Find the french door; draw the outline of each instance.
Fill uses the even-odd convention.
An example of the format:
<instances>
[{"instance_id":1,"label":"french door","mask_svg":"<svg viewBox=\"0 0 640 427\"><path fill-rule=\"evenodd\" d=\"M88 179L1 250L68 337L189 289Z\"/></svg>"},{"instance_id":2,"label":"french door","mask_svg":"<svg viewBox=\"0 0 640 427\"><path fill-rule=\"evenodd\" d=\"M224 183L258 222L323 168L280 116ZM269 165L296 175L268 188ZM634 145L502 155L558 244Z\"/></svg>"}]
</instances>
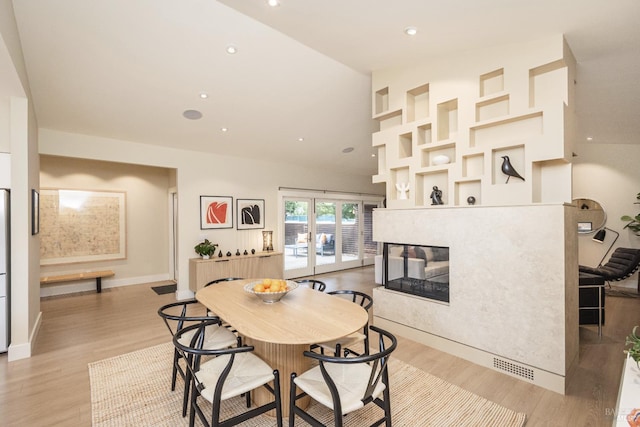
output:
<instances>
[{"instance_id":1,"label":"french door","mask_svg":"<svg viewBox=\"0 0 640 427\"><path fill-rule=\"evenodd\" d=\"M285 278L293 278L357 267L373 263L374 256L378 251L378 244L372 240L371 220L373 208L379 206L380 201L373 202L354 199L334 197L303 197L292 195L283 195L282 200L283 223L281 239L284 243L283 248L285 264L284 269Z\"/></svg>"}]
</instances>

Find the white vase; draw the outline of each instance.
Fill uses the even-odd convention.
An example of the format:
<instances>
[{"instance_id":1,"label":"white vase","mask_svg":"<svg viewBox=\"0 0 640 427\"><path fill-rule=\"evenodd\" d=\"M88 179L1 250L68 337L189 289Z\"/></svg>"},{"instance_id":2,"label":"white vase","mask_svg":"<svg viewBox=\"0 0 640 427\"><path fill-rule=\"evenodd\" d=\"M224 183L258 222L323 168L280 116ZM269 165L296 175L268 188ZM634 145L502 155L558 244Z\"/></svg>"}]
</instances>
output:
<instances>
[{"instance_id":1,"label":"white vase","mask_svg":"<svg viewBox=\"0 0 640 427\"><path fill-rule=\"evenodd\" d=\"M202 255L202 259L210 259L210 255Z\"/></svg>"}]
</instances>

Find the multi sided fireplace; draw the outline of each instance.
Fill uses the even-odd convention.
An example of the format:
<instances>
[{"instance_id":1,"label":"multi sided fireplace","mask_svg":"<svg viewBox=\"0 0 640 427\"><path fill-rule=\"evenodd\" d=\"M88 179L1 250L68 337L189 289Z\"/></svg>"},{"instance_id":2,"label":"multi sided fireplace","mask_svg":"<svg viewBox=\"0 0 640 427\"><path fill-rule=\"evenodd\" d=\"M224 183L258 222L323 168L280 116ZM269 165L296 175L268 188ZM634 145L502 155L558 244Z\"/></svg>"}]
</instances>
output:
<instances>
[{"instance_id":1,"label":"multi sided fireplace","mask_svg":"<svg viewBox=\"0 0 640 427\"><path fill-rule=\"evenodd\" d=\"M384 243L383 248L384 278L384 286L389 289L407 293L444 302L449 302L449 247L389 243Z\"/></svg>"}]
</instances>

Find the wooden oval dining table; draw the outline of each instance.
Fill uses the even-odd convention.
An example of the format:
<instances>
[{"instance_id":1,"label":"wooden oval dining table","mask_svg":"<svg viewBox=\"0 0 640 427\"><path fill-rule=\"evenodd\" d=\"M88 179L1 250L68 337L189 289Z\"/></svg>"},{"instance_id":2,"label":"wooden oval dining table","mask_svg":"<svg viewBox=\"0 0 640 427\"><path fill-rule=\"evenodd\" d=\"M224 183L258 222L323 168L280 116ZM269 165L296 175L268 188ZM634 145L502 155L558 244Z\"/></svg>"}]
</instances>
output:
<instances>
[{"instance_id":1,"label":"wooden oval dining table","mask_svg":"<svg viewBox=\"0 0 640 427\"><path fill-rule=\"evenodd\" d=\"M365 309L349 300L328 294L302 286L289 292L280 301L273 303L265 303L255 295L244 291L244 284L261 279L249 279L222 282L203 288L196 293L196 299L236 330L242 337L245 344L254 346L254 352L274 369L278 369L281 381L281 394L284 414L288 414L289 406L290 375L294 372L300 374L311 368L311 359L303 356L303 351L309 350L311 344L334 340L348 335L362 329L369 320L369 315ZM272 397L265 389L258 389L251 393L256 404L266 403ZM298 402L299 407L308 405L308 398L306 402Z\"/></svg>"}]
</instances>

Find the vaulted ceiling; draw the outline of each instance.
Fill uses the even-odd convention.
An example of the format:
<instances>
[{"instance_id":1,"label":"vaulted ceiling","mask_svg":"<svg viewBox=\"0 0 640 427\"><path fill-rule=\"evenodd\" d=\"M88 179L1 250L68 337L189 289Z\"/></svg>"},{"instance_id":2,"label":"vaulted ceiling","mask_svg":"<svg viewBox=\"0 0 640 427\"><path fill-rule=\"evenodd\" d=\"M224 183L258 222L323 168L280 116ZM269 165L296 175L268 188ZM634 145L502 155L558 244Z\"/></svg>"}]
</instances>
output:
<instances>
[{"instance_id":1,"label":"vaulted ceiling","mask_svg":"<svg viewBox=\"0 0 640 427\"><path fill-rule=\"evenodd\" d=\"M376 174L377 159L371 157L371 71L392 66L404 66L478 48L533 40L553 34L564 34L578 62L576 94L578 119L578 143L639 143L640 125L640 33L636 22L640 14L639 0L594 1L554 0L450 0L445 2L428 0L380 1L362 0L281 0L278 7L269 7L264 0L55 0L12 0L39 127L178 148L334 168L366 175ZM183 117L186 110L196 110L203 115L197 121ZM419 32L410 38L402 31L412 25ZM238 49L234 55L226 52L230 45Z\"/></svg>"}]
</instances>

